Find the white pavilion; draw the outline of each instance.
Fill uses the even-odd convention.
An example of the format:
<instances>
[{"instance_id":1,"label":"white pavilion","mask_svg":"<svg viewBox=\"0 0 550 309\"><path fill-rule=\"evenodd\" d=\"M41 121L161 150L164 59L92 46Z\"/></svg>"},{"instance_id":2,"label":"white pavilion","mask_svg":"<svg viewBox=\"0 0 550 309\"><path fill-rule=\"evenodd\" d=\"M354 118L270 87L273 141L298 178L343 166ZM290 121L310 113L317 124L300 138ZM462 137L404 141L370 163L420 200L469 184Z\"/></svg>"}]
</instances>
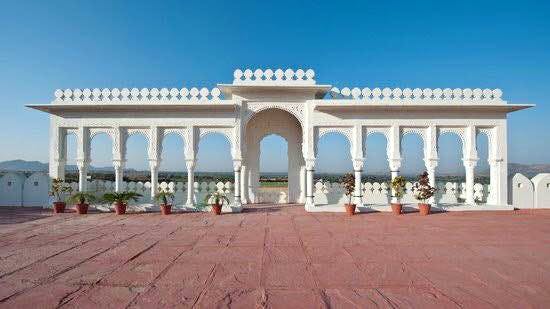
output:
<instances>
[{"instance_id":1,"label":"white pavilion","mask_svg":"<svg viewBox=\"0 0 550 309\"><path fill-rule=\"evenodd\" d=\"M465 172L465 206L474 206L474 169L478 161L476 136L484 133L488 139L488 161L490 168L489 194L486 202L487 206L508 207L507 160L507 114L534 106L529 104L511 104L502 99L502 91L498 89L444 89L336 88L326 84L316 84L314 70L235 70L231 84L218 84L216 88L90 89L56 90L54 100L49 104L27 106L51 114L49 174L51 178L64 178L67 157L66 140L68 133L77 135L77 164L79 172L78 190L86 191L91 142L95 135L106 132L112 140L113 165L115 172L115 191L122 190L123 174L126 158L126 139L133 134L142 134L148 139L148 158L150 169L151 197L158 191L158 172L164 135L175 132L184 139L188 183L193 185L199 140L209 133L222 133L230 143L234 174L234 196L228 211L240 211L244 204L258 202L260 142L267 134L278 134L288 142L288 203L304 203L306 211L337 211L342 207L335 205L316 205L313 178L317 153L317 140L329 132L338 132L348 138L356 183L355 200L360 210L364 203L361 177L367 148L366 137L374 133L382 133L387 141L387 157L392 178L398 176L402 164L401 143L403 136L412 133L417 134L423 139L425 168L435 186L438 162L438 135L445 133L455 133L462 142L462 156ZM193 190L187 190L185 207L193 207L196 202Z\"/></svg>"}]
</instances>

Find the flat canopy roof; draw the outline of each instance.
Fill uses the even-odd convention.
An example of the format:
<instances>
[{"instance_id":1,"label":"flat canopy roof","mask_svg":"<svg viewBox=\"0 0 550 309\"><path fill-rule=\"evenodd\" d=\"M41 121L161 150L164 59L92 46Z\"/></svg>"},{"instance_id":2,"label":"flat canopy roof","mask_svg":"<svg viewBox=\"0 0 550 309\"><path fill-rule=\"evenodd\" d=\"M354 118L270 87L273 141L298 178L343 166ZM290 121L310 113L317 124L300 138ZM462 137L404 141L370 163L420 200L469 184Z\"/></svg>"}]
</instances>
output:
<instances>
[{"instance_id":1,"label":"flat canopy roof","mask_svg":"<svg viewBox=\"0 0 550 309\"><path fill-rule=\"evenodd\" d=\"M233 102L226 102L221 101L214 103L205 102L173 103L138 103L140 104L122 103L118 104L108 103L100 104L102 103L91 104L83 103L77 104L73 103L65 104L46 104L42 105L38 104L25 105L27 107L52 114L60 116L64 113L69 112L103 112L101 111L116 112L149 111L154 112L170 112L193 111L202 111L211 110L214 108L219 111L230 111L235 110L236 106Z\"/></svg>"},{"instance_id":2,"label":"flat canopy roof","mask_svg":"<svg viewBox=\"0 0 550 309\"><path fill-rule=\"evenodd\" d=\"M425 111L429 110L434 111L484 111L503 112L508 113L533 107L536 106L533 104L496 104L464 103L389 103L365 102L350 100L339 100L342 101L337 103L331 102L322 102L325 100L317 100L315 109L322 111Z\"/></svg>"},{"instance_id":3,"label":"flat canopy roof","mask_svg":"<svg viewBox=\"0 0 550 309\"><path fill-rule=\"evenodd\" d=\"M218 84L217 86L226 98L230 98L234 95L244 95L251 92L274 92L272 91L287 93L302 93L307 94L317 99L321 99L329 92L332 87L331 85L320 85L286 84L264 84L246 85L224 84Z\"/></svg>"},{"instance_id":4,"label":"flat canopy roof","mask_svg":"<svg viewBox=\"0 0 550 309\"><path fill-rule=\"evenodd\" d=\"M233 111L238 107L232 100L221 100L216 102L201 102L149 103L143 102L135 104L131 103L74 103L36 104L26 105L27 107L52 114L60 116L67 112L135 112L139 111L152 112L171 112L194 111ZM315 104L315 109L321 111L347 111L351 112L370 111L482 111L508 113L533 107L536 105L530 104L490 104L468 103L392 103L369 102L352 100L312 100L311 103Z\"/></svg>"}]
</instances>

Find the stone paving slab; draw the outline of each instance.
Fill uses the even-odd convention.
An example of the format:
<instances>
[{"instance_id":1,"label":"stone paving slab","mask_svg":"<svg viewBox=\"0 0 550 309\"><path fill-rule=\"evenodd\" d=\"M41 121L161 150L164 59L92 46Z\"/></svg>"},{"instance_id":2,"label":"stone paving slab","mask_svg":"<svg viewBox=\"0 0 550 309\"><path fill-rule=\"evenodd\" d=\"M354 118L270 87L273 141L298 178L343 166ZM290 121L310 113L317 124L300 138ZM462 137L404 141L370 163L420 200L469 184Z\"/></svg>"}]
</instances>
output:
<instances>
[{"instance_id":1,"label":"stone paving slab","mask_svg":"<svg viewBox=\"0 0 550 309\"><path fill-rule=\"evenodd\" d=\"M246 209L244 213L215 216L208 213L179 213L168 216L152 213L123 215L96 213L82 216L72 213L55 215L39 209L0 208L0 308L204 308L221 307L244 308L358 308L383 307L452 308L457 307L494 308L548 308L550 301L550 211L470 212L439 213L424 217L412 212L398 217L388 213L359 214L351 218L342 213L306 213L301 206L270 206Z\"/></svg>"}]
</instances>

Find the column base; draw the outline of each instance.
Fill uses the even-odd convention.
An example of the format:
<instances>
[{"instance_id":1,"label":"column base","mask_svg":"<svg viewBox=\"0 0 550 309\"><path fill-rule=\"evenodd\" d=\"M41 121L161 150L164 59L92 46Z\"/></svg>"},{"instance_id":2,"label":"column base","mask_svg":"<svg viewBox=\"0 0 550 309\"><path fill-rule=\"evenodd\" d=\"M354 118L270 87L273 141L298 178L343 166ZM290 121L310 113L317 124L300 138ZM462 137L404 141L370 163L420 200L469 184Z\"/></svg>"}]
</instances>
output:
<instances>
[{"instance_id":1,"label":"column base","mask_svg":"<svg viewBox=\"0 0 550 309\"><path fill-rule=\"evenodd\" d=\"M236 201L231 204L232 205L225 206L221 209L225 211L227 208L228 212L236 213L238 213L242 212L243 208L242 203Z\"/></svg>"},{"instance_id":2,"label":"column base","mask_svg":"<svg viewBox=\"0 0 550 309\"><path fill-rule=\"evenodd\" d=\"M313 212L315 208L315 203L313 202L309 202L309 204L306 200L306 203L304 205L305 211L309 212Z\"/></svg>"}]
</instances>

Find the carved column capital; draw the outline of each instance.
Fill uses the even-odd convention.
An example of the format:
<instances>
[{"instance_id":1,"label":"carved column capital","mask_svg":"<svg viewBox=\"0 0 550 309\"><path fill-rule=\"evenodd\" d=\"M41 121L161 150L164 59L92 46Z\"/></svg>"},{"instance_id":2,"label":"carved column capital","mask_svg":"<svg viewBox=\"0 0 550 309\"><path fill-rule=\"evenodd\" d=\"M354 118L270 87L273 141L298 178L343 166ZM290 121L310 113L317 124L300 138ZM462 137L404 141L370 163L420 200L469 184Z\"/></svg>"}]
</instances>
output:
<instances>
[{"instance_id":1,"label":"carved column capital","mask_svg":"<svg viewBox=\"0 0 550 309\"><path fill-rule=\"evenodd\" d=\"M429 170L435 170L435 169L438 165L439 160L436 158L425 158L424 160L426 169Z\"/></svg>"},{"instance_id":2,"label":"carved column capital","mask_svg":"<svg viewBox=\"0 0 550 309\"><path fill-rule=\"evenodd\" d=\"M76 162L77 168L80 170L86 169L88 168L90 164L90 160L82 159L77 159Z\"/></svg>"},{"instance_id":3,"label":"carved column capital","mask_svg":"<svg viewBox=\"0 0 550 309\"><path fill-rule=\"evenodd\" d=\"M242 160L233 160L233 170L236 172L240 171L242 167Z\"/></svg>"},{"instance_id":4,"label":"carved column capital","mask_svg":"<svg viewBox=\"0 0 550 309\"><path fill-rule=\"evenodd\" d=\"M113 166L115 170L123 169L125 166L125 162L126 164L125 160L122 160L116 159L112 161Z\"/></svg>"},{"instance_id":5,"label":"carved column capital","mask_svg":"<svg viewBox=\"0 0 550 309\"><path fill-rule=\"evenodd\" d=\"M149 161L149 165L150 169L158 170L157 169L159 168L160 164L160 160L156 159L150 159Z\"/></svg>"},{"instance_id":6,"label":"carved column capital","mask_svg":"<svg viewBox=\"0 0 550 309\"><path fill-rule=\"evenodd\" d=\"M491 166L497 166L503 162L504 160L501 158L492 158L488 159L488 164Z\"/></svg>"},{"instance_id":7,"label":"carved column capital","mask_svg":"<svg viewBox=\"0 0 550 309\"><path fill-rule=\"evenodd\" d=\"M305 159L305 162L306 170L311 171L313 171L315 168L315 159L309 158L310 159Z\"/></svg>"},{"instance_id":8,"label":"carved column capital","mask_svg":"<svg viewBox=\"0 0 550 309\"><path fill-rule=\"evenodd\" d=\"M394 172L399 171L399 170L401 166L401 158L391 158L393 159L388 159L390 170L390 171Z\"/></svg>"},{"instance_id":9,"label":"carved column capital","mask_svg":"<svg viewBox=\"0 0 550 309\"><path fill-rule=\"evenodd\" d=\"M464 158L463 161L464 167L470 169L474 169L477 165L478 159L476 158Z\"/></svg>"},{"instance_id":10,"label":"carved column capital","mask_svg":"<svg viewBox=\"0 0 550 309\"><path fill-rule=\"evenodd\" d=\"M363 170L364 163L364 159L362 158L355 158L357 159L353 159L352 162L354 171L358 171L359 172Z\"/></svg>"},{"instance_id":11,"label":"carved column capital","mask_svg":"<svg viewBox=\"0 0 550 309\"><path fill-rule=\"evenodd\" d=\"M186 164L187 170L194 170L194 169L196 165L196 160L186 160Z\"/></svg>"}]
</instances>

